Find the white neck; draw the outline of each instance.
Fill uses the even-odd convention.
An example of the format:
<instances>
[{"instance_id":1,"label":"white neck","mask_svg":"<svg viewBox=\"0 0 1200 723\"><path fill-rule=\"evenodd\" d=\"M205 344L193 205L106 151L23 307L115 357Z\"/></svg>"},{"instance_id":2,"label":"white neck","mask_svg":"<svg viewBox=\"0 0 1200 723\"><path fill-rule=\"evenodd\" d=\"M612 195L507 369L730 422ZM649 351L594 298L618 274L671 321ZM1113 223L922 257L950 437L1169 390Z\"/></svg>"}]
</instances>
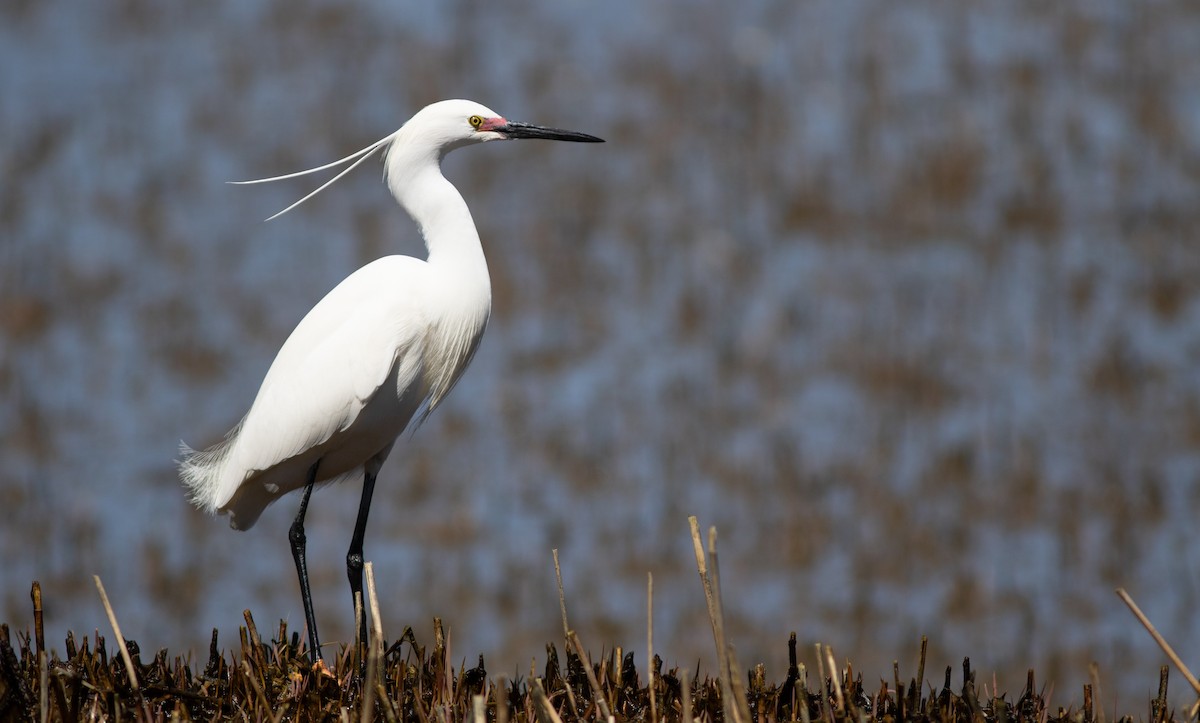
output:
<instances>
[{"instance_id":1,"label":"white neck","mask_svg":"<svg viewBox=\"0 0 1200 723\"><path fill-rule=\"evenodd\" d=\"M406 144L402 131L389 148L386 159L386 177L388 185L394 196L416 222L423 236L428 252L428 262L432 264L447 262L487 274L486 263L477 230L468 207L457 189L442 175L439 155L429 149Z\"/></svg>"},{"instance_id":2,"label":"white neck","mask_svg":"<svg viewBox=\"0 0 1200 723\"><path fill-rule=\"evenodd\" d=\"M467 205L457 190L441 173L439 153L422 144L406 144L402 129L388 151L386 162L386 179L391 192L418 224L428 249L427 267L430 286L424 290L431 309L436 311L434 323L442 332L432 336L427 359L429 410L437 406L454 385L473 355L490 315L491 287L486 261L477 231Z\"/></svg>"}]
</instances>

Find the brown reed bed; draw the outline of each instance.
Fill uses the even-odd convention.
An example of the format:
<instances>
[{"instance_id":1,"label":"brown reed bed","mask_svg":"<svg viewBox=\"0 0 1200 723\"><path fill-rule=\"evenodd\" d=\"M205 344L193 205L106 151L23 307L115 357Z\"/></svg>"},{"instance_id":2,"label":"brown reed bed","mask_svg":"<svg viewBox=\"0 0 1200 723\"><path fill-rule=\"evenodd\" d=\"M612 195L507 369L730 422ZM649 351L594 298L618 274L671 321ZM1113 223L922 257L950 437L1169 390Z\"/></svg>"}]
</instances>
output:
<instances>
[{"instance_id":1,"label":"brown reed bed","mask_svg":"<svg viewBox=\"0 0 1200 723\"><path fill-rule=\"evenodd\" d=\"M633 650L611 646L594 659L569 625L560 583L565 649L547 643L544 666L532 665L527 678L489 675L481 655L473 668L452 662L439 618L433 621L433 646L421 645L411 627L393 641L383 640L372 569L367 567L368 605L372 644L341 646L330 667L312 664L302 635L282 621L264 642L249 609L235 645L223 650L215 628L203 668L189 656L171 656L165 648L145 662L135 641L122 638L117 618L97 577L97 588L115 636L110 640L97 631L91 638L66 633L63 656L45 646L40 585L33 583L33 631L17 631L15 644L8 624L0 624L0 721L378 721L414 723L562 723L566 721L676 723L1107 723L1095 669L1078 702L1052 708L1047 690L1038 686L1032 668L1019 695L1011 696L979 683L968 657L963 660L959 680L948 666L940 682L926 677L926 638L922 638L915 676L903 678L898 662L888 674L867 680L849 664L839 668L830 646L815 645L816 675L799 662L795 633L788 640L789 665L782 681L770 680L763 664L756 665L743 675L732 647L725 641L714 528L709 531L707 555L693 518L692 534L719 660L716 676L678 667L664 671L661 657L653 654L653 627L648 623L646 644L652 663L639 671ZM1195 710L1179 717L1167 704L1168 667L1160 668L1158 693L1138 719L1158 723L1195 720ZM648 622L653 620L652 579L648 579ZM1134 716L1112 713L1113 723L1132 723Z\"/></svg>"}]
</instances>

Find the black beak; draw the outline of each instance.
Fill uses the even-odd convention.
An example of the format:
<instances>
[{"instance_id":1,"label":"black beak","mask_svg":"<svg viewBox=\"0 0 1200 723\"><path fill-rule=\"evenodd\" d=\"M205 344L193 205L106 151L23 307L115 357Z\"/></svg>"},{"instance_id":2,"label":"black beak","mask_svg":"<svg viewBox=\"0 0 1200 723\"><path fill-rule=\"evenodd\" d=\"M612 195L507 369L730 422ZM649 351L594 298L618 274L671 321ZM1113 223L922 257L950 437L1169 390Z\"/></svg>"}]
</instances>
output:
<instances>
[{"instance_id":1,"label":"black beak","mask_svg":"<svg viewBox=\"0 0 1200 723\"><path fill-rule=\"evenodd\" d=\"M510 139L545 139L563 141L593 143L603 143L603 139L590 135L577 132L539 126L531 124L513 121L509 121L503 126L492 129L503 134Z\"/></svg>"}]
</instances>

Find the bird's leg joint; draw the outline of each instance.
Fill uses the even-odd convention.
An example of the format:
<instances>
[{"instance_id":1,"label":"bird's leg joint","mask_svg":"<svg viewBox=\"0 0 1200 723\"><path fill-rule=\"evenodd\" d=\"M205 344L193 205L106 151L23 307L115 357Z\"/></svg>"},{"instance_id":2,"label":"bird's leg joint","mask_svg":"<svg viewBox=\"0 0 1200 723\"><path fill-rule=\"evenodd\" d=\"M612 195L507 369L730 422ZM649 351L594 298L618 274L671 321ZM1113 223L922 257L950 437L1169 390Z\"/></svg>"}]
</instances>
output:
<instances>
[{"instance_id":1,"label":"bird's leg joint","mask_svg":"<svg viewBox=\"0 0 1200 723\"><path fill-rule=\"evenodd\" d=\"M303 547L306 543L306 536L302 522L300 520L296 520L289 529L288 538L294 549L299 547Z\"/></svg>"}]
</instances>

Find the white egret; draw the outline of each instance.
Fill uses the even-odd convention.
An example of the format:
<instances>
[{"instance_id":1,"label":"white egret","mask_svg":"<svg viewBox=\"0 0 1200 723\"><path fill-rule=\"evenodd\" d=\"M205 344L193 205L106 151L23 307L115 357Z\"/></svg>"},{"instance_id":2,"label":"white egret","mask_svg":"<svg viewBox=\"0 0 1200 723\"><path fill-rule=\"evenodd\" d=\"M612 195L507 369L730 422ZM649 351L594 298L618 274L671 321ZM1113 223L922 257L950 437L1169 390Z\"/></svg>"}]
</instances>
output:
<instances>
[{"instance_id":1,"label":"white egret","mask_svg":"<svg viewBox=\"0 0 1200 723\"><path fill-rule=\"evenodd\" d=\"M385 181L397 201L417 221L428 251L426 260L400 255L385 256L357 270L328 293L300 322L279 350L248 412L221 442L200 452L183 445L179 472L194 505L211 514L229 514L231 527L244 531L254 525L266 506L288 492L304 488L299 510L289 531L314 661L322 657L306 567L304 521L313 486L363 476L362 496L345 564L354 600L362 600L363 539L376 476L401 432L422 420L444 400L470 362L490 316L491 288L485 257L470 211L455 187L440 172L443 155L459 147L494 140L533 138L581 142L603 142L594 136L510 121L478 103L451 99L425 107L394 133L338 162L292 174L242 183L276 181L355 162L277 217L316 194L379 150L385 149ZM364 614L358 640L366 641Z\"/></svg>"}]
</instances>

